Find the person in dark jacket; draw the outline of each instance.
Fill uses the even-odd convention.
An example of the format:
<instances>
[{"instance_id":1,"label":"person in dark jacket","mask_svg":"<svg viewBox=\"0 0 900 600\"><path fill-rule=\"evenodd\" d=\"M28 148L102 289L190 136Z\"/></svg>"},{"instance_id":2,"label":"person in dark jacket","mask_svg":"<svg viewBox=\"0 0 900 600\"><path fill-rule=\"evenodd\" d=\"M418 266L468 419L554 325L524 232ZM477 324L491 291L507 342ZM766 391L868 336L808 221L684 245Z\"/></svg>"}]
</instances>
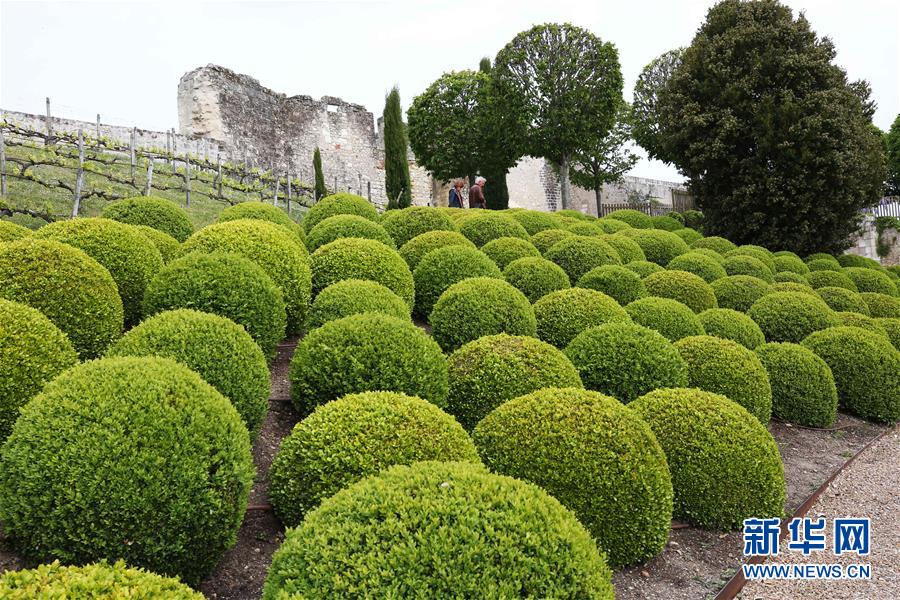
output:
<instances>
[{"instance_id":1,"label":"person in dark jacket","mask_svg":"<svg viewBox=\"0 0 900 600\"><path fill-rule=\"evenodd\" d=\"M452 208L464 208L462 193L462 190L465 184L464 179L455 179L452 187L449 192L449 199L448 206Z\"/></svg>"},{"instance_id":2,"label":"person in dark jacket","mask_svg":"<svg viewBox=\"0 0 900 600\"><path fill-rule=\"evenodd\" d=\"M483 189L486 183L486 179L480 176L476 178L475 183L469 190L469 208L486 208L486 204Z\"/></svg>"}]
</instances>

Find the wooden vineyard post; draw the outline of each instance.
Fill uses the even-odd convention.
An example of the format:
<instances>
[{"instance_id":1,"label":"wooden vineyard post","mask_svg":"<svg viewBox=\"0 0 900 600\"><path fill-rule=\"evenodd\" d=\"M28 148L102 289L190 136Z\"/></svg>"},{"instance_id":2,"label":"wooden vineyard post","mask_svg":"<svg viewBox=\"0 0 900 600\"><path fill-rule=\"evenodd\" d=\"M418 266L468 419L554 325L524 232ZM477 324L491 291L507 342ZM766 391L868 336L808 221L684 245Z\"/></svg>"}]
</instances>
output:
<instances>
[{"instance_id":1,"label":"wooden vineyard post","mask_svg":"<svg viewBox=\"0 0 900 600\"><path fill-rule=\"evenodd\" d=\"M272 173L274 180L274 185L273 183L274 188L273 205L277 207L278 201L278 197L280 180L277 170L273 163Z\"/></svg>"},{"instance_id":2,"label":"wooden vineyard post","mask_svg":"<svg viewBox=\"0 0 900 600\"><path fill-rule=\"evenodd\" d=\"M292 191L291 172L289 167L287 170L287 207L286 205L288 215L290 216L291 205L292 195Z\"/></svg>"},{"instance_id":3,"label":"wooden vineyard post","mask_svg":"<svg viewBox=\"0 0 900 600\"><path fill-rule=\"evenodd\" d=\"M185 160L185 177L184 175L185 183L186 207L190 206L191 179L190 168L190 157L186 153Z\"/></svg>"},{"instance_id":4,"label":"wooden vineyard post","mask_svg":"<svg viewBox=\"0 0 900 600\"><path fill-rule=\"evenodd\" d=\"M45 145L53 145L53 133L51 113L50 106L50 101L49 97L46 97L46 121L47 137L47 141Z\"/></svg>"},{"instance_id":5,"label":"wooden vineyard post","mask_svg":"<svg viewBox=\"0 0 900 600\"><path fill-rule=\"evenodd\" d=\"M78 216L80 207L80 202L84 176L84 171L83 167L84 163L84 152L83 133L82 129L78 129L78 136L79 164L76 176L73 207L71 216L74 218Z\"/></svg>"},{"instance_id":6,"label":"wooden vineyard post","mask_svg":"<svg viewBox=\"0 0 900 600\"><path fill-rule=\"evenodd\" d=\"M99 113L98 112L96 119L96 137L98 145L99 147L100 137L101 137L100 132L100 123L101 117Z\"/></svg>"},{"instance_id":7,"label":"wooden vineyard post","mask_svg":"<svg viewBox=\"0 0 900 600\"><path fill-rule=\"evenodd\" d=\"M6 158L4 132L3 127L0 127L0 196L6 196L7 192Z\"/></svg>"},{"instance_id":8,"label":"wooden vineyard post","mask_svg":"<svg viewBox=\"0 0 900 600\"><path fill-rule=\"evenodd\" d=\"M154 158L150 157L149 160L147 175L147 179L145 191L145 196L150 196L151 194L153 173L154 167Z\"/></svg>"},{"instance_id":9,"label":"wooden vineyard post","mask_svg":"<svg viewBox=\"0 0 900 600\"><path fill-rule=\"evenodd\" d=\"M221 155L217 150L217 172L215 182L215 186L217 190L217 194L222 197L222 170Z\"/></svg>"},{"instance_id":10,"label":"wooden vineyard post","mask_svg":"<svg viewBox=\"0 0 900 600\"><path fill-rule=\"evenodd\" d=\"M332 193L336 193L338 192L337 183L337 176L335 176L334 179L334 186L332 192Z\"/></svg>"},{"instance_id":11,"label":"wooden vineyard post","mask_svg":"<svg viewBox=\"0 0 900 600\"><path fill-rule=\"evenodd\" d=\"M135 154L135 138L136 132L134 127L131 132L130 141L130 163L132 185L136 184L135 183L135 169L136 165Z\"/></svg>"},{"instance_id":12,"label":"wooden vineyard post","mask_svg":"<svg viewBox=\"0 0 900 600\"><path fill-rule=\"evenodd\" d=\"M371 202L372 198L371 183L370 179L367 183L367 193L369 202Z\"/></svg>"}]
</instances>

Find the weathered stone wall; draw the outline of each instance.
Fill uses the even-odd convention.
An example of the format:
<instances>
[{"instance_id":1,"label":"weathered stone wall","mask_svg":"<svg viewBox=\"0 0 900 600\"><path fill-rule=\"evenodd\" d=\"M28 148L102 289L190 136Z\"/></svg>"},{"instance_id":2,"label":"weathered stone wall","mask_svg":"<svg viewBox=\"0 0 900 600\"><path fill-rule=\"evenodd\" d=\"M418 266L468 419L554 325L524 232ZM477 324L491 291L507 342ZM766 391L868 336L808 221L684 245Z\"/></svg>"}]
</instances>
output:
<instances>
[{"instance_id":1,"label":"weathered stone wall","mask_svg":"<svg viewBox=\"0 0 900 600\"><path fill-rule=\"evenodd\" d=\"M866 216L862 222L860 230L853 240L853 245L845 252L848 254L854 254L877 260L880 260L877 251L877 234L874 217Z\"/></svg>"},{"instance_id":2,"label":"weathered stone wall","mask_svg":"<svg viewBox=\"0 0 900 600\"><path fill-rule=\"evenodd\" d=\"M888 228L882 231L881 238L881 242L888 250L887 254L881 258L882 264L886 266L900 265L900 232L896 229L892 228Z\"/></svg>"}]
</instances>

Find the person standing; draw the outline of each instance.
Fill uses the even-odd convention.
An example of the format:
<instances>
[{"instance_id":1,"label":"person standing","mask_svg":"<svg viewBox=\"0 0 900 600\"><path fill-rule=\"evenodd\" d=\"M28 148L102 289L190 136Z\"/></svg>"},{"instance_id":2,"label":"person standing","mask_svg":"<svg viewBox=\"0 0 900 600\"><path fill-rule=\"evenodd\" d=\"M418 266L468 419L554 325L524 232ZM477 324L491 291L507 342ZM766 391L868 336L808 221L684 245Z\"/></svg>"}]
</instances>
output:
<instances>
[{"instance_id":1,"label":"person standing","mask_svg":"<svg viewBox=\"0 0 900 600\"><path fill-rule=\"evenodd\" d=\"M465 184L464 180L462 178L454 180L453 185L449 192L449 199L448 206L452 208L464 208L462 193L462 190Z\"/></svg>"},{"instance_id":2,"label":"person standing","mask_svg":"<svg viewBox=\"0 0 900 600\"><path fill-rule=\"evenodd\" d=\"M486 204L483 189L486 183L486 179L480 176L476 178L475 183L469 190L469 208L479 208L486 209Z\"/></svg>"}]
</instances>

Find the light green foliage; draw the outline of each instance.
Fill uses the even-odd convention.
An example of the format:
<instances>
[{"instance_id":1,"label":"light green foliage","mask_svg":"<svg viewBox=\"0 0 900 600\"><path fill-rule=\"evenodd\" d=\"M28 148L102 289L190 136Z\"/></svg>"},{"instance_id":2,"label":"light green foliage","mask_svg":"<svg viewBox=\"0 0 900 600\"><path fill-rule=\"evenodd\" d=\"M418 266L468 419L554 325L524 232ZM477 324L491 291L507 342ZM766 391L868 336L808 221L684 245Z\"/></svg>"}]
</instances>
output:
<instances>
[{"instance_id":1,"label":"light green foliage","mask_svg":"<svg viewBox=\"0 0 900 600\"><path fill-rule=\"evenodd\" d=\"M392 248L396 248L394 241L380 224L360 216L348 214L342 214L329 217L319 222L307 235L307 247L311 252L322 246L340 238L360 238L376 240Z\"/></svg>"},{"instance_id":2,"label":"light green foliage","mask_svg":"<svg viewBox=\"0 0 900 600\"><path fill-rule=\"evenodd\" d=\"M550 248L558 242L564 239L574 237L574 234L564 229L546 229L532 235L531 240L532 243L544 256Z\"/></svg>"},{"instance_id":3,"label":"light green foliage","mask_svg":"<svg viewBox=\"0 0 900 600\"><path fill-rule=\"evenodd\" d=\"M617 265L605 265L591 270L579 279L577 286L598 291L611 297L623 306L647 295L647 290L640 276L633 271L623 266Z\"/></svg>"},{"instance_id":4,"label":"light green foliage","mask_svg":"<svg viewBox=\"0 0 900 600\"><path fill-rule=\"evenodd\" d=\"M867 268L881 271L883 268L878 261L864 256L849 253L847 254L842 254L836 257L838 264L845 268Z\"/></svg>"},{"instance_id":5,"label":"light green foliage","mask_svg":"<svg viewBox=\"0 0 900 600\"><path fill-rule=\"evenodd\" d=\"M852 279L859 292L866 292L879 293L894 296L898 296L897 287L887 274L871 268L861 267L846 267L843 272Z\"/></svg>"},{"instance_id":6,"label":"light green foliage","mask_svg":"<svg viewBox=\"0 0 900 600\"><path fill-rule=\"evenodd\" d=\"M177 258L180 254L181 243L173 237L157 229L144 225L134 225L133 227L148 239L159 251L164 264L166 264Z\"/></svg>"},{"instance_id":7,"label":"light green foliage","mask_svg":"<svg viewBox=\"0 0 900 600\"><path fill-rule=\"evenodd\" d=\"M864 292L859 295L869 308L869 314L874 318L900 318L900 299L883 294L872 292Z\"/></svg>"},{"instance_id":8,"label":"light green foliage","mask_svg":"<svg viewBox=\"0 0 900 600\"><path fill-rule=\"evenodd\" d=\"M639 260L637 261L633 261L625 264L625 267L633 271L641 277L645 277L653 273L664 270L664 267L648 261Z\"/></svg>"},{"instance_id":9,"label":"light green foliage","mask_svg":"<svg viewBox=\"0 0 900 600\"><path fill-rule=\"evenodd\" d=\"M401 247L413 238L430 231L455 231L456 227L450 218L434 208L422 206L412 206L399 210L385 211L380 220L381 225L397 245Z\"/></svg>"},{"instance_id":10,"label":"light green foliage","mask_svg":"<svg viewBox=\"0 0 900 600\"><path fill-rule=\"evenodd\" d=\"M339 281L327 287L318 294L310 309L309 330L314 329L328 322L355 314L374 312L390 315L407 321L411 318L409 306L396 294L384 286L373 281L351 279Z\"/></svg>"},{"instance_id":11,"label":"light green foliage","mask_svg":"<svg viewBox=\"0 0 900 600\"><path fill-rule=\"evenodd\" d=\"M502 273L496 264L483 252L473 247L461 246L448 246L431 251L420 260L413 274L416 292L415 313L425 318L429 317L440 296L452 285L462 280L474 277L489 277L501 279Z\"/></svg>"},{"instance_id":12,"label":"light green foliage","mask_svg":"<svg viewBox=\"0 0 900 600\"><path fill-rule=\"evenodd\" d=\"M727 276L728 274L720 262L714 258L698 252L688 252L675 258L667 264L667 269L672 270L684 271L695 274L708 283Z\"/></svg>"},{"instance_id":13,"label":"light green foliage","mask_svg":"<svg viewBox=\"0 0 900 600\"><path fill-rule=\"evenodd\" d=\"M684 227L681 229L679 229L673 232L685 241L689 246L695 242L703 238L702 234L696 230L688 227Z\"/></svg>"},{"instance_id":14,"label":"light green foliage","mask_svg":"<svg viewBox=\"0 0 900 600\"><path fill-rule=\"evenodd\" d=\"M711 285L716 297L719 308L729 308L741 312L745 312L760 298L770 292L770 284L759 278L747 275L735 275L716 280Z\"/></svg>"},{"instance_id":15,"label":"light green foliage","mask_svg":"<svg viewBox=\"0 0 900 600\"><path fill-rule=\"evenodd\" d=\"M774 283L774 276L772 271L764 262L753 256L739 254L726 257L722 264L727 274L732 276L741 275L754 277L770 283Z\"/></svg>"},{"instance_id":16,"label":"light green foliage","mask_svg":"<svg viewBox=\"0 0 900 600\"><path fill-rule=\"evenodd\" d=\"M688 245L678 236L668 231L658 230L631 229L620 232L616 235L629 237L638 243L644 253L647 260L664 267L676 257L689 251Z\"/></svg>"},{"instance_id":17,"label":"light green foliage","mask_svg":"<svg viewBox=\"0 0 900 600\"><path fill-rule=\"evenodd\" d=\"M555 215L541 211L527 210L518 210L508 213L508 214L525 228L529 235L533 236L539 232L554 229L560 229L561 225L557 220Z\"/></svg>"},{"instance_id":18,"label":"light green foliage","mask_svg":"<svg viewBox=\"0 0 900 600\"><path fill-rule=\"evenodd\" d=\"M503 237L515 237L528 240L529 236L526 229L517 221L507 214L486 210L473 210L471 214L466 216L458 223L460 232L479 248L492 240Z\"/></svg>"},{"instance_id":19,"label":"light green foliage","mask_svg":"<svg viewBox=\"0 0 900 600\"><path fill-rule=\"evenodd\" d=\"M194 228L186 211L173 202L164 198L149 196L139 196L116 201L108 204L103 208L102 217L133 225L145 225L168 234L180 242L185 240L193 233Z\"/></svg>"},{"instance_id":20,"label":"light green foliage","mask_svg":"<svg viewBox=\"0 0 900 600\"><path fill-rule=\"evenodd\" d=\"M815 292L833 311L850 311L858 313L869 316L869 307L858 293L839 287L823 287L815 290Z\"/></svg>"},{"instance_id":21,"label":"light green foliage","mask_svg":"<svg viewBox=\"0 0 900 600\"><path fill-rule=\"evenodd\" d=\"M887 331L873 318L859 313L848 311L834 313L840 322L840 325L857 327L887 337Z\"/></svg>"},{"instance_id":22,"label":"light green foliage","mask_svg":"<svg viewBox=\"0 0 900 600\"><path fill-rule=\"evenodd\" d=\"M759 326L746 314L730 309L717 309L707 310L699 314L699 319L707 335L732 340L751 350L765 343L765 337Z\"/></svg>"},{"instance_id":23,"label":"light green foliage","mask_svg":"<svg viewBox=\"0 0 900 600\"><path fill-rule=\"evenodd\" d=\"M27 228L12 222L0 219L0 243L12 241L24 238L31 235L31 230Z\"/></svg>"},{"instance_id":24,"label":"light green foliage","mask_svg":"<svg viewBox=\"0 0 900 600\"><path fill-rule=\"evenodd\" d=\"M770 273L774 274L777 271L774 259L774 254L769 250L761 246L749 244L738 246L724 255L727 258L738 256L749 256L755 258L764 264Z\"/></svg>"},{"instance_id":25,"label":"light green foliage","mask_svg":"<svg viewBox=\"0 0 900 600\"><path fill-rule=\"evenodd\" d=\"M842 271L822 270L813 270L807 275L807 279L810 285L815 289L823 287L841 287L854 292L859 291L856 285L850 277Z\"/></svg>"},{"instance_id":26,"label":"light green foliage","mask_svg":"<svg viewBox=\"0 0 900 600\"><path fill-rule=\"evenodd\" d=\"M461 234L455 231L436 230L423 233L418 235L401 246L399 252L401 256L407 263L412 272L424 256L433 250L448 246L465 246L475 249L475 245ZM388 214L395 214L403 211L392 211Z\"/></svg>"},{"instance_id":27,"label":"light green foliage","mask_svg":"<svg viewBox=\"0 0 900 600\"><path fill-rule=\"evenodd\" d=\"M663 335L668 340L673 342L688 336L703 335L705 331L697 314L686 305L676 300L657 297L647 297L632 302L625 307L626 312L635 323L654 330Z\"/></svg>"},{"instance_id":28,"label":"light green foliage","mask_svg":"<svg viewBox=\"0 0 900 600\"><path fill-rule=\"evenodd\" d=\"M264 202L240 202L240 203L227 207L218 215L217 222L222 222L241 219L256 219L271 222L286 227L300 242L305 247L306 240L304 228L298 224L283 209Z\"/></svg>"},{"instance_id":29,"label":"light green foliage","mask_svg":"<svg viewBox=\"0 0 900 600\"><path fill-rule=\"evenodd\" d=\"M876 318L875 320L885 331L893 346L900 352L900 317L896 318Z\"/></svg>"},{"instance_id":30,"label":"light green foliage","mask_svg":"<svg viewBox=\"0 0 900 600\"><path fill-rule=\"evenodd\" d=\"M509 263L503 271L504 279L518 289L533 303L549 293L557 290L569 288L571 284L568 276L562 268L550 261L542 258L532 257L527 257L515 260Z\"/></svg>"},{"instance_id":31,"label":"light green foliage","mask_svg":"<svg viewBox=\"0 0 900 600\"><path fill-rule=\"evenodd\" d=\"M828 258L818 258L810 260L807 257L807 266L810 272L821 271L831 271L842 272L843 268L834 257L827 254Z\"/></svg>"},{"instance_id":32,"label":"light green foliage","mask_svg":"<svg viewBox=\"0 0 900 600\"><path fill-rule=\"evenodd\" d=\"M828 253L822 252L818 252L811 254L807 255L803 261L807 263L807 267L812 261L827 261L840 266L840 264L837 260L834 255Z\"/></svg>"},{"instance_id":33,"label":"light green foliage","mask_svg":"<svg viewBox=\"0 0 900 600\"><path fill-rule=\"evenodd\" d=\"M596 224L600 227L607 233L612 234L632 227L630 225L620 220L605 218L601 218L596 220Z\"/></svg>"},{"instance_id":34,"label":"light green foliage","mask_svg":"<svg viewBox=\"0 0 900 600\"><path fill-rule=\"evenodd\" d=\"M601 226L595 225L594 221L590 222L586 221L580 221L567 226L566 230L576 235L592 237L598 237L606 234L606 231Z\"/></svg>"},{"instance_id":35,"label":"light green foliage","mask_svg":"<svg viewBox=\"0 0 900 600\"><path fill-rule=\"evenodd\" d=\"M652 217L649 215L640 211L632 209L620 209L609 213L603 218L613 219L624 222L634 228L643 229L649 229L653 227Z\"/></svg>"},{"instance_id":36,"label":"light green foliage","mask_svg":"<svg viewBox=\"0 0 900 600\"><path fill-rule=\"evenodd\" d=\"M712 287L697 275L685 271L667 270L651 274L643 279L648 295L676 300L690 307L694 312L699 313L707 309L717 307L717 299Z\"/></svg>"},{"instance_id":37,"label":"light green foliage","mask_svg":"<svg viewBox=\"0 0 900 600\"><path fill-rule=\"evenodd\" d=\"M821 299L809 293L793 292L773 292L762 297L753 304L747 313L760 327L769 342L786 342L799 343L812 332L839 324L839 319L834 315L834 311Z\"/></svg>"},{"instance_id":38,"label":"light green foliage","mask_svg":"<svg viewBox=\"0 0 900 600\"><path fill-rule=\"evenodd\" d=\"M772 389L772 414L776 418L808 427L829 428L835 421L838 404L838 397L834 379L830 368L823 360L806 347L791 343L769 343L757 347L755 351L766 369L769 377Z\"/></svg>"},{"instance_id":39,"label":"light green foliage","mask_svg":"<svg viewBox=\"0 0 900 600\"><path fill-rule=\"evenodd\" d=\"M776 274L784 272L789 272L804 275L809 273L809 267L798 257L792 253L790 254L776 255L773 259L774 266Z\"/></svg>"},{"instance_id":40,"label":"light green foliage","mask_svg":"<svg viewBox=\"0 0 900 600\"><path fill-rule=\"evenodd\" d=\"M482 246L481 251L484 253L502 270L511 262L517 259L527 257L541 257L541 253L537 249L530 241L519 238L503 237L494 239Z\"/></svg>"},{"instance_id":41,"label":"light green foliage","mask_svg":"<svg viewBox=\"0 0 900 600\"><path fill-rule=\"evenodd\" d=\"M790 271L783 271L775 273L773 279L775 283L796 283L811 289L811 287L806 276Z\"/></svg>"},{"instance_id":42,"label":"light green foliage","mask_svg":"<svg viewBox=\"0 0 900 600\"><path fill-rule=\"evenodd\" d=\"M708 236L690 243L691 248L696 249L701 248L705 248L713 250L723 256L737 247L734 243L724 237L716 236Z\"/></svg>"},{"instance_id":43,"label":"light green foliage","mask_svg":"<svg viewBox=\"0 0 900 600\"><path fill-rule=\"evenodd\" d=\"M638 261L645 261L645 255L639 244L635 241L627 237L619 235L606 235L600 238L616 250L623 264Z\"/></svg>"},{"instance_id":44,"label":"light green foliage","mask_svg":"<svg viewBox=\"0 0 900 600\"><path fill-rule=\"evenodd\" d=\"M339 192L320 199L315 203L305 215L302 224L307 234L320 222L331 216L342 214L354 214L374 221L378 221L378 214L375 206L364 197L344 192Z\"/></svg>"},{"instance_id":45,"label":"light green foliage","mask_svg":"<svg viewBox=\"0 0 900 600\"><path fill-rule=\"evenodd\" d=\"M537 338L563 349L580 333L590 327L610 322L630 321L628 314L614 299L598 291L575 287L561 290L547 294L533 304L537 323Z\"/></svg>"},{"instance_id":46,"label":"light green foliage","mask_svg":"<svg viewBox=\"0 0 900 600\"><path fill-rule=\"evenodd\" d=\"M684 224L675 218L667 215L659 215L651 218L652 228L673 232L684 228Z\"/></svg>"},{"instance_id":47,"label":"light green foliage","mask_svg":"<svg viewBox=\"0 0 900 600\"><path fill-rule=\"evenodd\" d=\"M562 267L569 277L571 281L576 282L585 274L593 268L608 264L621 264L621 260L616 250L607 243L597 238L581 236L573 236L559 241L544 253L544 257Z\"/></svg>"}]
</instances>

